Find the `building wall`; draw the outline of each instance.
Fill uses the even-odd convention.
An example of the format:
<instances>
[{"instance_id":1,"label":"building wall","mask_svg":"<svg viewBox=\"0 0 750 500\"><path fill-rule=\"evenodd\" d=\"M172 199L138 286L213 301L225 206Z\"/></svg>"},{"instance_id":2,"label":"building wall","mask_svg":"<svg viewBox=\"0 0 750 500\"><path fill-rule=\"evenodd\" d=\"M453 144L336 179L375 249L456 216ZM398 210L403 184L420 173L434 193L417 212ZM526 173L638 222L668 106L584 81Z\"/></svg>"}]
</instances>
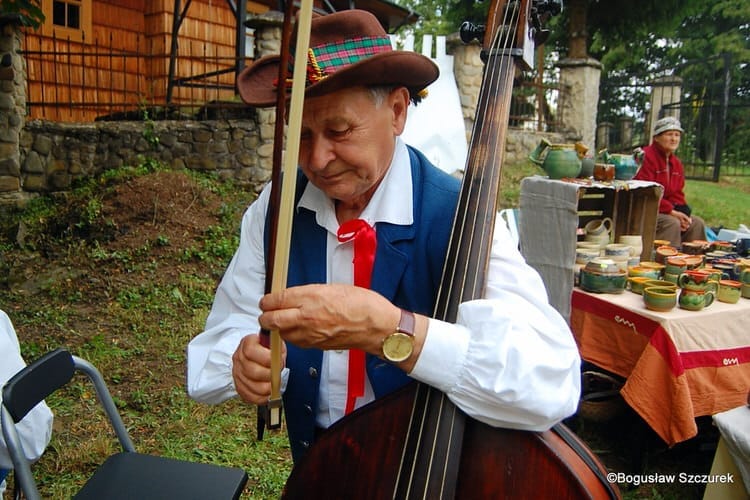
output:
<instances>
[{"instance_id":1,"label":"building wall","mask_svg":"<svg viewBox=\"0 0 750 500\"><path fill-rule=\"evenodd\" d=\"M96 117L107 113L113 103L130 103L134 108L152 101L163 102L167 91L173 22L174 0L89 0L82 5L90 9L79 32L52 26L49 8L45 12L47 19L40 30L24 29L23 48L27 62L28 100L35 103L63 102L72 104L66 106L50 105L30 107L30 118L35 118L75 122L93 121ZM223 0L193 0L178 33L179 43L175 71L176 77L185 77L234 68L236 22L227 2ZM227 85L228 90L207 89L202 97L207 101L233 97L234 71L211 77L211 84ZM175 89L172 102L179 105L191 91L183 87Z\"/></svg>"}]
</instances>

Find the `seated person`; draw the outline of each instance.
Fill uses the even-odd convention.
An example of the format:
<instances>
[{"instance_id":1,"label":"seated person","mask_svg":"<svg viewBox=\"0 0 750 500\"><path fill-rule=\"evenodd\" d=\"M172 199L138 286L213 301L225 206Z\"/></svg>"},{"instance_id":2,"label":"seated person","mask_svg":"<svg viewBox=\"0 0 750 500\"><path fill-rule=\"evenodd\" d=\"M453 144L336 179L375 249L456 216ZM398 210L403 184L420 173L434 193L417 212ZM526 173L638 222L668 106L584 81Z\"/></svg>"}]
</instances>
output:
<instances>
[{"instance_id":1,"label":"seated person","mask_svg":"<svg viewBox=\"0 0 750 500\"><path fill-rule=\"evenodd\" d=\"M53 415L47 404L43 402L34 408L17 424L17 428L21 442L29 460L37 460L43 453L51 437ZM10 320L5 312L0 309L0 387L4 385L11 377L26 366L20 352L20 348L16 333ZM1 433L0 436L0 498L5 490L5 478L13 467L7 447ZM2 394L0 390L0 403L2 400Z\"/></svg>"},{"instance_id":2,"label":"seated person","mask_svg":"<svg viewBox=\"0 0 750 500\"><path fill-rule=\"evenodd\" d=\"M679 121L675 117L668 116L657 120L654 129L652 143L644 148L642 163L634 179L659 183L663 186L664 192L660 202L656 225L655 239L668 240L675 248L680 249L683 242L706 239L704 219L692 214L684 193L685 177L682 163L674 153L679 146L683 130Z\"/></svg>"}]
</instances>

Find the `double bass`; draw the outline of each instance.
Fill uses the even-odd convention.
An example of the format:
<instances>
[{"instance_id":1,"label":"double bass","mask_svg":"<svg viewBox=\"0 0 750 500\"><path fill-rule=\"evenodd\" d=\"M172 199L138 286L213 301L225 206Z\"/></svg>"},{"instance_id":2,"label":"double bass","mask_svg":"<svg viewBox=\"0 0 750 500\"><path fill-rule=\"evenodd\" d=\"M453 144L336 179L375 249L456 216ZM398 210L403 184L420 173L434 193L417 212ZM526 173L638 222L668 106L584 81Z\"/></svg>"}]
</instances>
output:
<instances>
[{"instance_id":1,"label":"double bass","mask_svg":"<svg viewBox=\"0 0 750 500\"><path fill-rule=\"evenodd\" d=\"M285 499L396 498L400 499L499 498L543 498L576 499L620 498L617 488L606 481L606 470L585 444L561 424L546 432L519 431L492 427L467 416L450 401L444 393L425 384L415 382L352 413L331 426L293 468L282 495ZM480 298L484 292L497 204L502 161L514 73L539 28L535 11L538 1L523 0L506 2L497 1L491 6L484 34L483 53L486 64L468 158L434 316L447 321L455 321L458 305L464 301Z\"/></svg>"}]
</instances>

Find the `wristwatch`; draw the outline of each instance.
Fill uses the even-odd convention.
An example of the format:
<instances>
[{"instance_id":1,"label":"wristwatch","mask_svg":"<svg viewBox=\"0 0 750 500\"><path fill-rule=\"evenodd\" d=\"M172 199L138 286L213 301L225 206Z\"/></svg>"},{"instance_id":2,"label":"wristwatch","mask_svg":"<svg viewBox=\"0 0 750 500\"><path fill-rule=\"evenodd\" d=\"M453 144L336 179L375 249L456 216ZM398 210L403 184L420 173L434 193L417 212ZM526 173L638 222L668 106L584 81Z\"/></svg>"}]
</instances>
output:
<instances>
[{"instance_id":1,"label":"wristwatch","mask_svg":"<svg viewBox=\"0 0 750 500\"><path fill-rule=\"evenodd\" d=\"M414 342L415 318L414 313L402 309L399 323L395 331L386 337L383 341L382 348L385 359L392 362L400 362L409 358L413 352Z\"/></svg>"}]
</instances>

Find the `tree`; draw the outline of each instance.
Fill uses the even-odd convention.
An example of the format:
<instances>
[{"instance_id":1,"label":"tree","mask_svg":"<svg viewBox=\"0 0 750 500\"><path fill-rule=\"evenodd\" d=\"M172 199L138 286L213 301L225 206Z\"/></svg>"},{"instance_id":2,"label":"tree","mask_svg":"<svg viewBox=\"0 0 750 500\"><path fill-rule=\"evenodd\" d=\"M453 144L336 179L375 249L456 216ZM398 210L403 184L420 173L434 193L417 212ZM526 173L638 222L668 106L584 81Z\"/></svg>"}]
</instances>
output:
<instances>
[{"instance_id":1,"label":"tree","mask_svg":"<svg viewBox=\"0 0 750 500\"><path fill-rule=\"evenodd\" d=\"M41 9L41 0L0 0L0 15L16 15L22 25L37 28L43 23L45 17Z\"/></svg>"}]
</instances>

